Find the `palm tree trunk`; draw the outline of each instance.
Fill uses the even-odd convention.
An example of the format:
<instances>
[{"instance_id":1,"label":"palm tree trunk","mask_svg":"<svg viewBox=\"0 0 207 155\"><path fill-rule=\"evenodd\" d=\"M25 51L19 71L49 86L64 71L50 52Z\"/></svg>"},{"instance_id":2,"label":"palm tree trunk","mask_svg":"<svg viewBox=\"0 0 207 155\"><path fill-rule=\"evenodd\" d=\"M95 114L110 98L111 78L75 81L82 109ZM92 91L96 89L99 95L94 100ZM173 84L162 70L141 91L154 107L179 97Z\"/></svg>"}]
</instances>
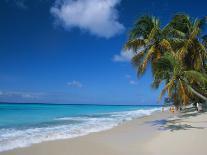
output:
<instances>
[{"instance_id":1,"label":"palm tree trunk","mask_svg":"<svg viewBox=\"0 0 207 155\"><path fill-rule=\"evenodd\" d=\"M194 94L207 102L207 97L204 96L198 92L190 86L187 87L194 93Z\"/></svg>"}]
</instances>

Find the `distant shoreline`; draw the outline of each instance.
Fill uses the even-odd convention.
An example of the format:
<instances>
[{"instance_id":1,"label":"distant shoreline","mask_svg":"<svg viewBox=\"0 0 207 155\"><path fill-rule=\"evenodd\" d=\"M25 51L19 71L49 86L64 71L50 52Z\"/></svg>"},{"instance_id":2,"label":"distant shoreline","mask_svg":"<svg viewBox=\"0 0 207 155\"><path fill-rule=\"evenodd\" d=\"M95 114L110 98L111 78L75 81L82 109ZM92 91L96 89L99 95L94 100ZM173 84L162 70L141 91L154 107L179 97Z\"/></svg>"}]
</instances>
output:
<instances>
[{"instance_id":1,"label":"distant shoreline","mask_svg":"<svg viewBox=\"0 0 207 155\"><path fill-rule=\"evenodd\" d=\"M161 105L157 104L153 104L149 105L148 103L148 105L138 104L72 104L68 103L70 104L64 103L42 103L28 102L30 103L24 102L25 103L17 102L0 102L0 104L21 104L19 105L24 104L35 104L39 105L37 104L42 105L88 105L103 106L155 106L160 107L164 105L159 104Z\"/></svg>"}]
</instances>

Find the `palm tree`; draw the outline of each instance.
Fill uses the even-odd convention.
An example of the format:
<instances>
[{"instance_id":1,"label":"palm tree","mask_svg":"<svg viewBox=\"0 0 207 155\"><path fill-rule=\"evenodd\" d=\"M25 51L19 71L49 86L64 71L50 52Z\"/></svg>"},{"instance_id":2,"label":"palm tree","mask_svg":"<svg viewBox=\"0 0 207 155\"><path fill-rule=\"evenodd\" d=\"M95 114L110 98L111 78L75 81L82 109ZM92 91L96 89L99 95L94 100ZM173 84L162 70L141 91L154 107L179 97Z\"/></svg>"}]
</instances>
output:
<instances>
[{"instance_id":1,"label":"palm tree","mask_svg":"<svg viewBox=\"0 0 207 155\"><path fill-rule=\"evenodd\" d=\"M177 41L177 42L173 44L174 50L175 51L179 53L178 57L184 64L188 69L194 69L198 71L202 71L202 73L205 69L205 61L207 57L206 43L206 39L207 39L204 35L204 37L201 36L202 34L203 27L205 26L205 19L198 19L192 20L188 15L184 14L176 14L170 22L167 27L168 27L167 32L168 38L172 38Z\"/></svg>"},{"instance_id":2,"label":"palm tree","mask_svg":"<svg viewBox=\"0 0 207 155\"><path fill-rule=\"evenodd\" d=\"M179 53L169 53L171 52L167 53L158 60L156 64L156 73L154 77L156 82L157 79L161 82L166 82L165 86L162 91L160 95L161 99L165 93L168 92L168 96L174 99L175 105L179 105L180 103L187 104L189 103L190 99L194 98L192 97L197 97L207 101L207 97L204 96L204 95L197 91L197 89L202 88L202 86L207 84L207 75L194 70L188 70L178 58L179 57ZM194 87L196 83L196 88L192 88Z\"/></svg>"},{"instance_id":3,"label":"palm tree","mask_svg":"<svg viewBox=\"0 0 207 155\"><path fill-rule=\"evenodd\" d=\"M190 17L184 14L178 14L173 17L170 23L166 26L164 34L170 43L172 50L174 54L172 54L177 60L177 66L174 72L175 77L183 77L178 81L173 82L178 86L174 87L179 90L175 90L178 94L173 93L175 97L180 98L181 101L186 104L192 93L198 97L204 99L202 100L207 100L206 96L205 98L207 88L205 83L202 82L202 86L197 83L201 80L206 81L206 64L207 52L206 48L207 42L207 37L205 36L202 37L201 34L203 27L205 24L205 19L197 19L193 21ZM165 87L167 90L170 85L174 83L170 82L172 83L167 83ZM156 79L154 84L158 83ZM164 88L162 95L165 91ZM176 72L177 69L180 72ZM183 73L180 76L179 73ZM175 78L171 77L171 80ZM193 85L195 88L197 89L193 89ZM200 94L203 93L204 95Z\"/></svg>"},{"instance_id":4,"label":"palm tree","mask_svg":"<svg viewBox=\"0 0 207 155\"><path fill-rule=\"evenodd\" d=\"M132 60L138 71L138 75L142 75L146 69L148 62L150 62L154 63L161 56L162 50L161 44L160 44L162 36L161 35L160 23L159 19L156 18L151 16L142 16L135 24L134 28L130 31L129 39L125 45L125 49L129 50L133 50L134 54L135 54Z\"/></svg>"},{"instance_id":5,"label":"palm tree","mask_svg":"<svg viewBox=\"0 0 207 155\"><path fill-rule=\"evenodd\" d=\"M178 104L182 103L187 104L191 100L197 98L207 101L207 55L207 36L202 36L202 31L205 24L205 19L198 19L192 20L188 15L182 14L176 14L172 19L164 28L160 28L160 22L157 18L149 16L143 16L136 22L134 28L130 31L129 39L125 45L125 48L129 50L133 50L135 55L132 59L133 65L134 63L138 70L138 75L142 75L146 69L147 66L150 62L153 73L154 80L152 84L153 88L158 88L161 82L167 82L160 96L161 98L167 90L169 97L174 98L174 104Z\"/></svg>"}]
</instances>

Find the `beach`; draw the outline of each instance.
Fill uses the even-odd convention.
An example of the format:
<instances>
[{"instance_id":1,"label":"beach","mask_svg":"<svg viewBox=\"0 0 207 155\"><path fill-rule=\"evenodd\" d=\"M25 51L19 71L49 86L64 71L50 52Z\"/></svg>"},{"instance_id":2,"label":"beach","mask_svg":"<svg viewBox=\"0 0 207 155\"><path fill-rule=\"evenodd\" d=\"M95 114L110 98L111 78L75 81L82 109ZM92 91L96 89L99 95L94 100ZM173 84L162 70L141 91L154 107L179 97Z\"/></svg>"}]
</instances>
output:
<instances>
[{"instance_id":1,"label":"beach","mask_svg":"<svg viewBox=\"0 0 207 155\"><path fill-rule=\"evenodd\" d=\"M207 113L177 113L173 114L167 111L168 112L156 112L151 115L125 122L113 128L108 130L95 133L92 133L88 135L70 139L52 141L35 144L29 147L21 148L14 149L9 151L1 152L0 155L44 155L48 154L53 155L118 155L135 155L139 154L148 155L152 155L191 154L195 154L204 155L207 150L206 146L207 130Z\"/></svg>"},{"instance_id":2,"label":"beach","mask_svg":"<svg viewBox=\"0 0 207 155\"><path fill-rule=\"evenodd\" d=\"M140 1L118 0L0 0L0 17L1 21L0 40L0 155L207 155L207 30L207 18L206 11L207 1L196 1L160 0L144 0Z\"/></svg>"}]
</instances>

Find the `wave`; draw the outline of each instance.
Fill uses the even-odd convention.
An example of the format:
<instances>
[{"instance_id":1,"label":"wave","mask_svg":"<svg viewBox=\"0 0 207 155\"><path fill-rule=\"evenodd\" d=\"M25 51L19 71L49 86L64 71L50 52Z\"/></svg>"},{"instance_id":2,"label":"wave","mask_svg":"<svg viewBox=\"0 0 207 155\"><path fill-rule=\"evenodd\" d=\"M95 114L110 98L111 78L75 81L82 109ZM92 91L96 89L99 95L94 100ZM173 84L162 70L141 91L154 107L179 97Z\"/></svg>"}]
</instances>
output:
<instances>
[{"instance_id":1,"label":"wave","mask_svg":"<svg viewBox=\"0 0 207 155\"><path fill-rule=\"evenodd\" d=\"M161 109L159 108L155 108L151 109L145 110L144 109L129 111L116 112L96 114L92 115L86 115L75 117L65 117L57 118L53 121L65 122L61 125L61 123L54 125L39 127L30 127L25 129L13 128L6 128L0 129L0 152L10 150L15 148L22 147L30 146L31 144L60 139L74 138L75 137L86 135L93 132L97 132L110 129L125 121L127 121L144 116L149 115L153 112ZM70 122L73 121L73 123ZM68 120L68 125L67 123Z\"/></svg>"}]
</instances>

